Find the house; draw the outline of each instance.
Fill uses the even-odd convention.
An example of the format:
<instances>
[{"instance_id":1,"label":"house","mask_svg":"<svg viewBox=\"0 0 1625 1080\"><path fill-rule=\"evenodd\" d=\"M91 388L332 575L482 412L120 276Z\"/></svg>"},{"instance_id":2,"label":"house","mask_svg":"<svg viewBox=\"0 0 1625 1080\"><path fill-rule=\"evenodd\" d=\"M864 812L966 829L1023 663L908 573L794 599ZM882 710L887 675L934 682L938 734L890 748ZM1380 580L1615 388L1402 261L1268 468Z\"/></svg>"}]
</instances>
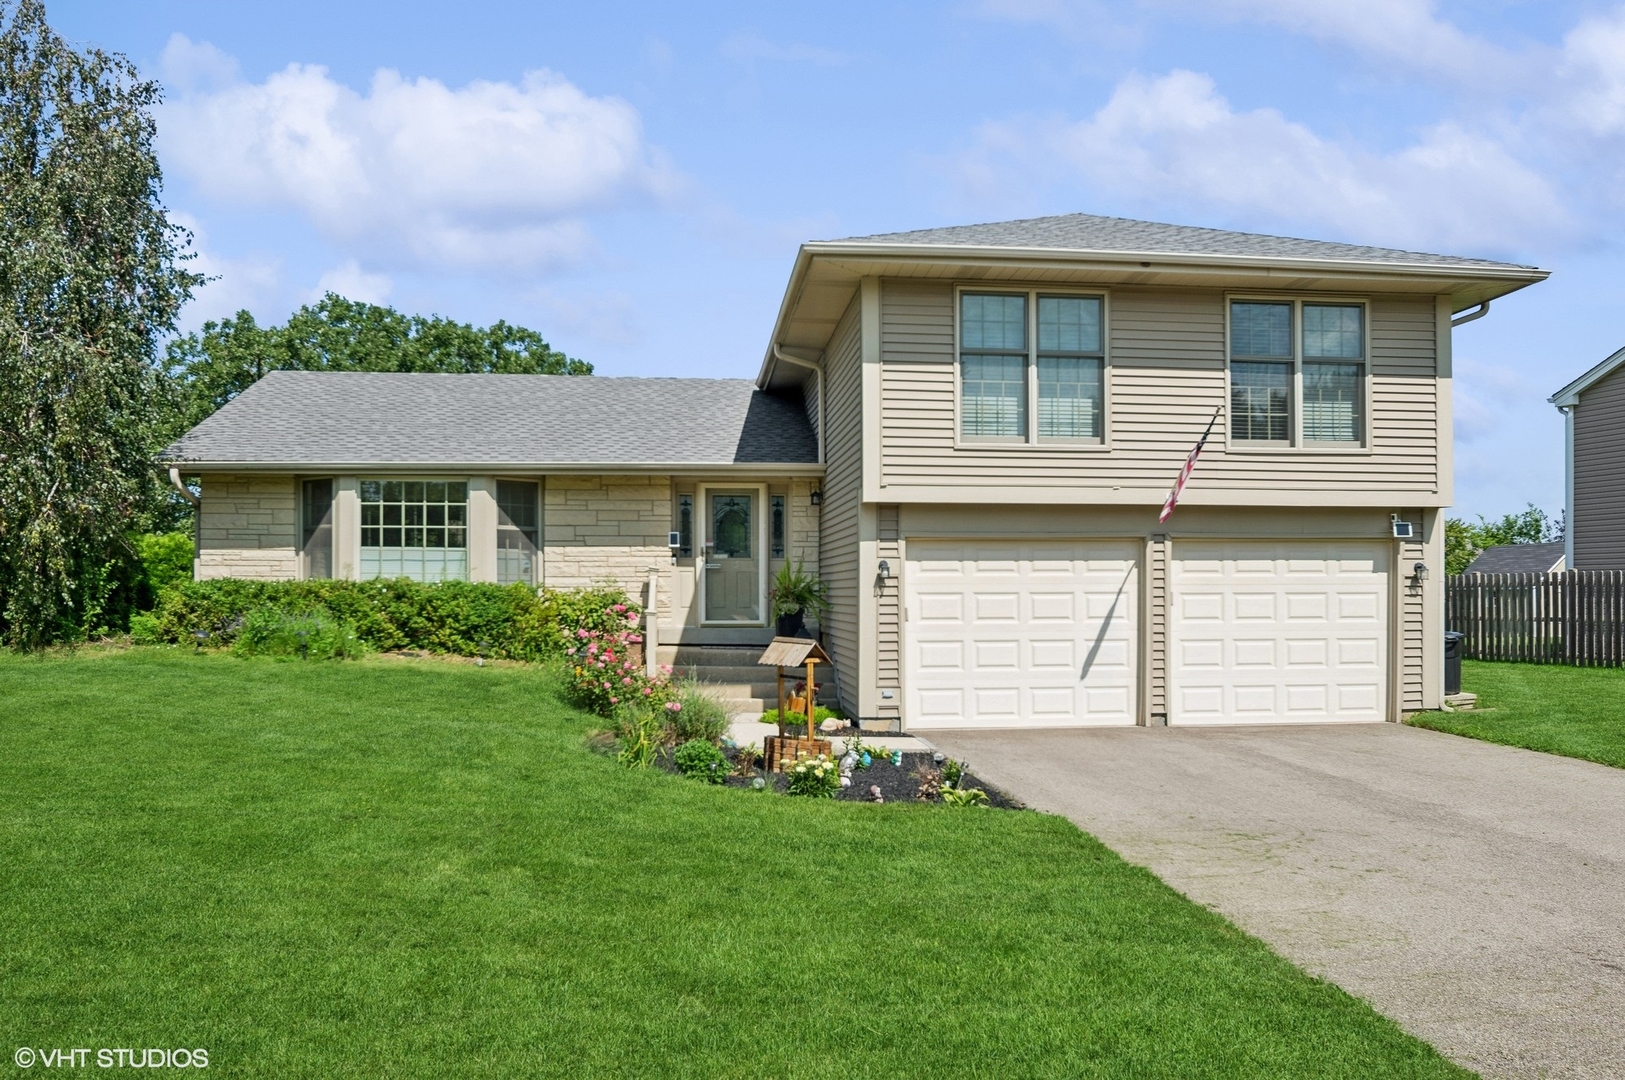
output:
<instances>
[{"instance_id":1,"label":"house","mask_svg":"<svg viewBox=\"0 0 1625 1080\"><path fill-rule=\"evenodd\" d=\"M1548 399L1565 415L1566 566L1578 570L1625 570L1625 348L1621 348Z\"/></svg>"},{"instance_id":2,"label":"house","mask_svg":"<svg viewBox=\"0 0 1625 1080\"><path fill-rule=\"evenodd\" d=\"M1463 574L1558 573L1565 569L1565 541L1540 543L1522 543L1492 546L1485 549L1464 569Z\"/></svg>"},{"instance_id":3,"label":"house","mask_svg":"<svg viewBox=\"0 0 1625 1080\"><path fill-rule=\"evenodd\" d=\"M694 651L765 643L768 577L785 558L802 559L829 583L831 607L821 627L841 704L871 728L1382 721L1438 705L1443 690L1443 509L1451 503L1451 323L1547 273L1508 263L1079 215L808 243L798 251L756 380L282 373L270 374L169 449L167 464L202 481L198 576L398 575L576 586L611 576L641 596L653 583L658 640ZM1192 445L1213 430L1177 511L1162 525L1157 513Z\"/></svg>"}]
</instances>

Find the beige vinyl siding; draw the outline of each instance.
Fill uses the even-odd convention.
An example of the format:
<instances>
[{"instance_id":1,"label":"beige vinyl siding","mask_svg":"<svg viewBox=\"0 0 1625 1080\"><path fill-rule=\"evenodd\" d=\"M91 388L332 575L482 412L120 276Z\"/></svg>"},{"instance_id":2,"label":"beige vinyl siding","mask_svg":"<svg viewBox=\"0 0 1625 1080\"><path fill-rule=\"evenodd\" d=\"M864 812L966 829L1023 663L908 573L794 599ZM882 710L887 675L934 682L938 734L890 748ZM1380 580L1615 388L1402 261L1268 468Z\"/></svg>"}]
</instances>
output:
<instances>
[{"instance_id":1,"label":"beige vinyl siding","mask_svg":"<svg viewBox=\"0 0 1625 1080\"><path fill-rule=\"evenodd\" d=\"M1625 569L1625 368L1620 368L1581 393L1573 421L1573 533L1574 569Z\"/></svg>"},{"instance_id":2,"label":"beige vinyl siding","mask_svg":"<svg viewBox=\"0 0 1625 1080\"><path fill-rule=\"evenodd\" d=\"M894 690L892 699L880 698L877 704L878 717L883 720L898 720L901 714L900 588L902 568L902 555L899 524L899 508L895 505L882 505L877 508L877 557L888 562L892 574L883 584L877 599L876 680L878 688Z\"/></svg>"},{"instance_id":3,"label":"beige vinyl siding","mask_svg":"<svg viewBox=\"0 0 1625 1080\"><path fill-rule=\"evenodd\" d=\"M1165 488L1226 393L1226 357L1224 337L1225 294L1220 290L1112 289L1108 301L1110 378L1109 451L955 447L954 291L952 284L891 279L883 283L881 310L882 387L881 478L891 495L907 499L907 486L954 486L991 493L1010 487ZM1438 487L1438 398L1435 378L1435 311L1432 297L1373 297L1370 304L1371 452L1303 451L1226 453L1222 423L1202 463L1202 485L1208 489L1268 494L1280 491L1431 495Z\"/></svg>"},{"instance_id":4,"label":"beige vinyl siding","mask_svg":"<svg viewBox=\"0 0 1625 1080\"><path fill-rule=\"evenodd\" d=\"M820 525L820 569L829 589L828 633L826 642L837 669L841 706L851 715L858 715L860 627L859 606L859 530L862 507L861 304L855 298L838 325L825 356L825 392L828 398L825 444L826 469Z\"/></svg>"},{"instance_id":5,"label":"beige vinyl siding","mask_svg":"<svg viewBox=\"0 0 1625 1080\"><path fill-rule=\"evenodd\" d=\"M1145 614L1147 633L1146 662L1148 666L1149 700L1147 711L1153 723L1166 724L1168 715L1168 644L1169 568L1170 546L1167 535L1158 533L1152 536L1147 549L1147 610Z\"/></svg>"},{"instance_id":6,"label":"beige vinyl siding","mask_svg":"<svg viewBox=\"0 0 1625 1080\"><path fill-rule=\"evenodd\" d=\"M1424 610L1425 588L1412 580L1412 569L1417 562L1427 562L1424 542L1419 538L1397 542L1398 561L1394 571L1399 586L1399 604L1396 612L1399 659L1399 706L1402 713L1406 714L1428 708L1424 684L1424 637L1425 615ZM1414 522L1421 514L1410 514Z\"/></svg>"}]
</instances>

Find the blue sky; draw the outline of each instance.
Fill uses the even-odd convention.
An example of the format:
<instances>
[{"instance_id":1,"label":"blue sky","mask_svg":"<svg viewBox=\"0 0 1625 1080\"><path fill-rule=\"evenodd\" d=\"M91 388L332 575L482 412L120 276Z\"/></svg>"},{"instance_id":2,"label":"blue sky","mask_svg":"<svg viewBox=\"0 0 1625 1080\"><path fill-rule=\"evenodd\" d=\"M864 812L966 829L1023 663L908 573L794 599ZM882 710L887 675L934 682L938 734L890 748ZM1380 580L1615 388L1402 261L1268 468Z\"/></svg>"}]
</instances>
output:
<instances>
[{"instance_id":1,"label":"blue sky","mask_svg":"<svg viewBox=\"0 0 1625 1080\"><path fill-rule=\"evenodd\" d=\"M1457 512L1495 516L1533 502L1555 513L1562 503L1561 419L1544 398L1625 342L1618 315L1625 278L1625 4L1503 0L1167 0L1138 4L1058 0L988 0L935 6L826 3L806 6L347 2L54 2L49 15L68 38L123 52L167 87L159 130L168 205L196 232L199 268L216 276L185 313L188 328L244 307L273 322L325 290L481 323L501 318L532 327L603 374L754 375L799 241L1076 211L1510 259L1552 269L1551 281L1508 298L1457 334Z\"/></svg>"}]
</instances>

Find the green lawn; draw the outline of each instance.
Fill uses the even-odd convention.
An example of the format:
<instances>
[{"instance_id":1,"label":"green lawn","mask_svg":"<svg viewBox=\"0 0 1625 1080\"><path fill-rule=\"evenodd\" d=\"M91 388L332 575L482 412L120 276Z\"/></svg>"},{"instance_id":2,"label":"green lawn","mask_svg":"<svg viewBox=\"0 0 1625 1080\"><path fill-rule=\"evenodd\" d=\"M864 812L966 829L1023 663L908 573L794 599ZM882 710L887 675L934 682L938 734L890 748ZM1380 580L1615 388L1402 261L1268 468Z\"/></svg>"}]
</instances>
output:
<instances>
[{"instance_id":1,"label":"green lawn","mask_svg":"<svg viewBox=\"0 0 1625 1080\"><path fill-rule=\"evenodd\" d=\"M0 660L0 1046L207 1048L210 1076L1160 1077L1435 1077L1467 1075L1357 1000L1305 974L1060 819L1031 813L815 802L712 787L658 773L631 773L583 745L591 720L557 700L555 670L386 660L310 665L142 650Z\"/></svg>"},{"instance_id":2,"label":"green lawn","mask_svg":"<svg viewBox=\"0 0 1625 1080\"><path fill-rule=\"evenodd\" d=\"M1460 712L1420 714L1410 722L1419 726L1495 742L1589 760L1617 767L1625 767L1625 669L1583 668L1548 665L1463 661L1463 690L1478 694L1478 709Z\"/></svg>"}]
</instances>

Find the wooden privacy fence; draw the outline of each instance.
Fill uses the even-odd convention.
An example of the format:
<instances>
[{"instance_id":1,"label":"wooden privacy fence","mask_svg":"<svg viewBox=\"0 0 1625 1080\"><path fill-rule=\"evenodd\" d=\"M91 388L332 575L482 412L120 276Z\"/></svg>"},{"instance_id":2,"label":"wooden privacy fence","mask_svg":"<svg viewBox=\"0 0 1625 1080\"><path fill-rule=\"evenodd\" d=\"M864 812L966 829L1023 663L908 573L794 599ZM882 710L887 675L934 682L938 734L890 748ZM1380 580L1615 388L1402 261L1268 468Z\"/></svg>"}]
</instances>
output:
<instances>
[{"instance_id":1,"label":"wooden privacy fence","mask_svg":"<svg viewBox=\"0 0 1625 1080\"><path fill-rule=\"evenodd\" d=\"M1447 628L1465 634L1463 655L1469 659L1619 667L1625 660L1625 571L1570 571L1561 573L1472 574L1448 578L1446 593Z\"/></svg>"}]
</instances>

